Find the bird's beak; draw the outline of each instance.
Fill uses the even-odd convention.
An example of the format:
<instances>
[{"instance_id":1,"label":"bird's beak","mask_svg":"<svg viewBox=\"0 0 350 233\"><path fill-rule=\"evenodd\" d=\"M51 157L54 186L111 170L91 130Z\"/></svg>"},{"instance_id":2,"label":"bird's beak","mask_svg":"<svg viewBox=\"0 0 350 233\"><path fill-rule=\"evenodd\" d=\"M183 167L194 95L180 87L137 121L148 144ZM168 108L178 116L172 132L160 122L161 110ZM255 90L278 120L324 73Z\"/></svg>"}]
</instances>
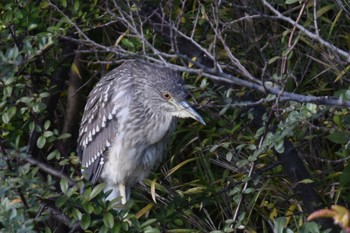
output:
<instances>
[{"instance_id":1,"label":"bird's beak","mask_svg":"<svg viewBox=\"0 0 350 233\"><path fill-rule=\"evenodd\" d=\"M183 102L177 102L176 104L180 109L179 108L180 113L180 117L184 118L188 117L192 118L201 123L204 125L206 125L206 124L202 117L192 108L189 105L186 101L181 101Z\"/></svg>"}]
</instances>

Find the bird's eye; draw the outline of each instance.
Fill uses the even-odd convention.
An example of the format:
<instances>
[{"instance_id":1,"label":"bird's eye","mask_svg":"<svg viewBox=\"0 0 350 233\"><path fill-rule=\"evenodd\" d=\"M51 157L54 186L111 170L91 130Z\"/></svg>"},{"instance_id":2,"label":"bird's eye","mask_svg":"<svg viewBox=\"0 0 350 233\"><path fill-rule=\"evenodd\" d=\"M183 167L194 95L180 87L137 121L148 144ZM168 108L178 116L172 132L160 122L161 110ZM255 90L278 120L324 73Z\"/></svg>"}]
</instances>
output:
<instances>
[{"instance_id":1,"label":"bird's eye","mask_svg":"<svg viewBox=\"0 0 350 233\"><path fill-rule=\"evenodd\" d=\"M163 92L162 94L164 99L168 100L171 99L171 94L168 92Z\"/></svg>"}]
</instances>

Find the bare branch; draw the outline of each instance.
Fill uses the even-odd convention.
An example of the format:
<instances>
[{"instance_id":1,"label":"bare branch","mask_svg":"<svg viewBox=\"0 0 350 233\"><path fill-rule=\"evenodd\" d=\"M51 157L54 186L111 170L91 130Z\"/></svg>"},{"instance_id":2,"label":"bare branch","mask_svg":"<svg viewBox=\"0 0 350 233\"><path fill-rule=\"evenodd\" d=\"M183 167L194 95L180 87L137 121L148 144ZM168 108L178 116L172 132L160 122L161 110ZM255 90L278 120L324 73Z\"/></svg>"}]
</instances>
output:
<instances>
[{"instance_id":1,"label":"bare branch","mask_svg":"<svg viewBox=\"0 0 350 233\"><path fill-rule=\"evenodd\" d=\"M313 0L313 10L314 22L315 32L317 36L321 36L319 34L319 31L317 19L317 12L318 0Z\"/></svg>"},{"instance_id":2,"label":"bare branch","mask_svg":"<svg viewBox=\"0 0 350 233\"><path fill-rule=\"evenodd\" d=\"M269 3L265 0L263 0L263 4L276 15L280 18L279 19L287 22L293 25L296 27L307 36L310 38L315 40L332 51L336 53L345 58L348 63L350 62L350 53L339 48L327 41L326 41L320 37L316 34L311 32L290 18L283 15L277 10Z\"/></svg>"},{"instance_id":3,"label":"bare branch","mask_svg":"<svg viewBox=\"0 0 350 233\"><path fill-rule=\"evenodd\" d=\"M269 84L265 82L264 86L241 79L234 76L230 74L217 72L213 69L194 69L172 64L168 64L168 67L178 71L184 72L188 72L203 75L217 81L224 82L241 86L243 86L260 91L264 93L274 94L272 95L280 96L281 100L286 101L294 101L304 103L312 103L320 105L325 105L343 107L350 107L350 101L346 101L340 98L336 98L328 96L322 96L318 97L314 96L309 96L283 91L281 89L274 87Z\"/></svg>"},{"instance_id":4,"label":"bare branch","mask_svg":"<svg viewBox=\"0 0 350 233\"><path fill-rule=\"evenodd\" d=\"M50 200L39 198L41 207L37 215L38 218L44 210L47 210L54 219L61 223L70 228L70 229L69 233L72 232L76 232L80 230L81 230L81 222L79 221L75 222L72 226L71 221L71 219L64 213L56 207L54 203Z\"/></svg>"},{"instance_id":5,"label":"bare branch","mask_svg":"<svg viewBox=\"0 0 350 233\"><path fill-rule=\"evenodd\" d=\"M37 160L32 157L28 157L30 156L26 157L19 157L22 159L28 162L33 165L38 167L43 171L49 174L59 178L62 179L66 179L71 186L75 185L76 184L74 180L73 180L68 176L61 171L59 171L47 164Z\"/></svg>"},{"instance_id":6,"label":"bare branch","mask_svg":"<svg viewBox=\"0 0 350 233\"><path fill-rule=\"evenodd\" d=\"M295 24L290 34L288 42L288 49L284 54L282 58L281 73L281 74L285 74L287 65L287 58L290 53L296 45L297 43L297 39L293 44L293 40L296 29L296 28ZM308 1L306 0L303 4L298 16L296 20L296 23L299 23L300 19L304 12Z\"/></svg>"},{"instance_id":7,"label":"bare branch","mask_svg":"<svg viewBox=\"0 0 350 233\"><path fill-rule=\"evenodd\" d=\"M261 81L257 79L251 74L249 72L232 53L230 48L227 45L224 39L218 29L212 22L209 18L210 17L206 16L212 27L215 33L216 37L218 37L225 50L226 53L230 59L233 64L235 65L242 75L255 83L257 83L261 85Z\"/></svg>"},{"instance_id":8,"label":"bare branch","mask_svg":"<svg viewBox=\"0 0 350 233\"><path fill-rule=\"evenodd\" d=\"M174 23L166 21L164 13L161 9L155 10L151 14L146 14L142 9L125 11L122 7L114 2L114 7L118 15L112 10L107 10L109 14L120 21L127 27L129 32L127 36L136 36L142 42L143 48L141 53L136 53L128 51L120 47L111 47L102 45L95 42L88 38L78 27L74 22L70 22L84 38L79 40L70 37L70 40L76 40L77 43L82 43L91 47L97 51L101 50L110 53L114 53L125 58L131 58L151 61L157 64L164 65L178 71L198 74L203 75L213 80L246 87L268 94L276 95L276 101L292 101L317 104L322 105L350 107L350 102L342 99L335 98L328 96L308 96L284 91L284 88L265 81L261 81L252 75L240 62L233 54L222 35L222 33L225 29L219 29L219 17L214 15L217 18L211 19L207 14L206 17L216 37L223 47L228 57L232 63L247 80L245 80L234 75L224 72L221 66L216 62L216 56L212 54L205 48L194 40L193 35L195 28L191 29L192 35L188 36L180 30ZM156 48L144 35L143 28L145 22L150 23L154 29L162 34L166 33L171 42L178 43L178 38L181 38L192 46L200 51L207 57L217 65L209 68L198 62L192 60L192 57L187 57L183 54L178 53L174 54L163 52ZM294 28L289 39L289 50L293 49L295 45L292 41L295 29L299 29L303 33L340 55L346 58L349 63L350 57L348 53L336 47L332 44L322 39L319 35L312 33L299 24L300 17L305 8L305 3L300 11L297 21L283 15L277 10L270 5L267 1L263 0L264 5L273 12L277 16L267 16L261 15L261 17L269 17L282 20L292 24ZM190 63L194 63L198 68L194 68L172 64L166 61L176 58L186 59ZM214 6L214 12L219 10L218 6ZM243 17L243 19L253 19L250 17ZM53 5L55 9L61 12L57 7ZM266 63L263 72L265 73L266 67ZM128 5L129 9L132 6Z\"/></svg>"}]
</instances>

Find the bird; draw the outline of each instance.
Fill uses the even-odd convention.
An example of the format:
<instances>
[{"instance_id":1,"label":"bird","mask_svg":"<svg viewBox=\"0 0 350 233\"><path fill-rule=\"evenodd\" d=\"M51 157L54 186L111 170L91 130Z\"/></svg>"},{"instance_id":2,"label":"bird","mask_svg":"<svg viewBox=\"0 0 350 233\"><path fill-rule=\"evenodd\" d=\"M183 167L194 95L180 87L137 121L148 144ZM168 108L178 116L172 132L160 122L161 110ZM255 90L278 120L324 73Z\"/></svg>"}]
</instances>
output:
<instances>
[{"instance_id":1,"label":"bird","mask_svg":"<svg viewBox=\"0 0 350 233\"><path fill-rule=\"evenodd\" d=\"M189 104L186 100L189 92L184 86L184 82L177 72L169 68L144 61L130 60L124 62L101 78L97 83L88 96L80 126L78 140L77 153L81 162L82 175L94 185L98 182L105 182L104 192L110 192L106 199L111 200L119 197L124 205L130 198L131 188L148 176L151 170L155 168L165 159L167 146L170 136L175 129L178 118L191 118L205 125L205 121Z\"/></svg>"}]
</instances>

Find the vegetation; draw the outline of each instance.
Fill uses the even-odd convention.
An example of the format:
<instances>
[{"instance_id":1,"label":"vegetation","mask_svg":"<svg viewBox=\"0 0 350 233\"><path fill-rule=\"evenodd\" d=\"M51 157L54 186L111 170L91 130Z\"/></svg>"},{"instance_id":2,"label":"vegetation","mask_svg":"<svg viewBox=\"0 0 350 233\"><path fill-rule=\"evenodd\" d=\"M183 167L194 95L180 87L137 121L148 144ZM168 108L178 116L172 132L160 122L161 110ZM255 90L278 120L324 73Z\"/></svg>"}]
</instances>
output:
<instances>
[{"instance_id":1,"label":"vegetation","mask_svg":"<svg viewBox=\"0 0 350 233\"><path fill-rule=\"evenodd\" d=\"M316 210L339 206L323 216L334 217L344 230L349 229L350 181L350 88L350 6L347 0L318 0L200 1L196 0L150 1L15 0L0 2L0 232L213 232L339 232L341 228L333 224L332 219L322 218L310 223L306 220L308 215ZM87 95L99 78L127 59L139 59L165 65L182 73L192 95L190 99L206 121L206 127L190 120L180 122L169 146L168 159L141 184L133 189L131 201L121 207L117 201L106 201L102 183L93 187L81 178L79 160L75 150L79 122ZM323 215L316 212L316 217Z\"/></svg>"}]
</instances>

